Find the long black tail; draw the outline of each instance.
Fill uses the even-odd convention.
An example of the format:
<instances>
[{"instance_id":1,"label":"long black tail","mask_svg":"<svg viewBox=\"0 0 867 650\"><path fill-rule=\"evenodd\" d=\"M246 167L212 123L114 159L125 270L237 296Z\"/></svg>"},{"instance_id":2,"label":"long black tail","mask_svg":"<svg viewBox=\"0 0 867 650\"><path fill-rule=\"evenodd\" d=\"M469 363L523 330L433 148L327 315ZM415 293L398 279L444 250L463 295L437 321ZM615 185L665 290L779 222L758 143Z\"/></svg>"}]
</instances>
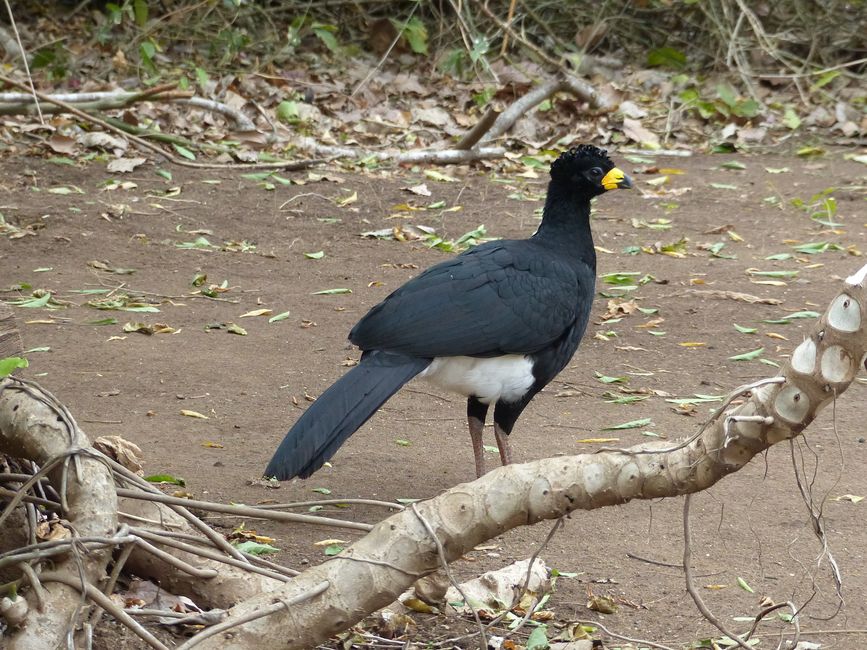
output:
<instances>
[{"instance_id":1,"label":"long black tail","mask_svg":"<svg viewBox=\"0 0 867 650\"><path fill-rule=\"evenodd\" d=\"M280 480L287 480L297 476L307 478L323 465L355 431L359 428L402 386L428 366L432 360L378 351L364 353L360 363L331 386L306 410L281 442L265 471L266 476L274 476Z\"/></svg>"}]
</instances>

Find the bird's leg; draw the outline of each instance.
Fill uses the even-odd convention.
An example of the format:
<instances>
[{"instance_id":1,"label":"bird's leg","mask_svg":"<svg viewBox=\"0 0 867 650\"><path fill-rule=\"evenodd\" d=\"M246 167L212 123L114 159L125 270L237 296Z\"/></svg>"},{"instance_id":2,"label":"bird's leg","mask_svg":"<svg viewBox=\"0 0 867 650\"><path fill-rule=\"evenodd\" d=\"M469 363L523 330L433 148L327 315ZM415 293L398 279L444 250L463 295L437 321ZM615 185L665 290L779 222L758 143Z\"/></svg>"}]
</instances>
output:
<instances>
[{"instance_id":1,"label":"bird's leg","mask_svg":"<svg viewBox=\"0 0 867 650\"><path fill-rule=\"evenodd\" d=\"M511 450L509 444L509 434L502 430L500 426L495 421L494 426L495 436L502 464L504 466L511 464L512 460Z\"/></svg>"},{"instance_id":2,"label":"bird's leg","mask_svg":"<svg viewBox=\"0 0 867 650\"><path fill-rule=\"evenodd\" d=\"M488 406L474 397L469 397L467 403L467 413L468 427L472 442L475 461L476 472L478 479L485 474L485 466L483 442L482 438Z\"/></svg>"},{"instance_id":3,"label":"bird's leg","mask_svg":"<svg viewBox=\"0 0 867 650\"><path fill-rule=\"evenodd\" d=\"M513 429L514 425L521 413L535 393L529 391L519 402L508 402L498 401L495 408L494 417L494 427L495 435L501 459L503 465L509 465L512 461L512 456L509 441L509 435Z\"/></svg>"}]
</instances>

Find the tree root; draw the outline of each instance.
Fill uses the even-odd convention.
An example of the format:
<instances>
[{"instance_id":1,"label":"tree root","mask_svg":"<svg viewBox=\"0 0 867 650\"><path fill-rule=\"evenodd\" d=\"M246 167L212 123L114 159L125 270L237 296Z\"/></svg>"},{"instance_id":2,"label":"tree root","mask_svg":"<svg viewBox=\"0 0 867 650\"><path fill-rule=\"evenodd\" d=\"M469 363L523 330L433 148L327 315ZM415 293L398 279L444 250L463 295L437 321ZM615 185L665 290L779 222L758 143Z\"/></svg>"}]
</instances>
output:
<instances>
[{"instance_id":1,"label":"tree root","mask_svg":"<svg viewBox=\"0 0 867 650\"><path fill-rule=\"evenodd\" d=\"M209 606L229 611L207 618L212 625L184 644L181 648L313 647L394 599L417 580L436 571L480 543L518 526L563 516L576 509L586 510L643 499L690 494L706 489L779 441L792 440L854 380L867 350L867 264L852 276L776 376L737 389L747 397L737 406L727 401L698 432L680 444L654 440L626 449L605 449L592 453L507 466L394 514L337 556L290 579L291 572L242 554L182 507L166 500L157 490L92 448L65 408L48 393L29 382L11 378L0 382L0 452L35 461L42 468L31 476L9 475L21 485L0 515L0 527L21 510L26 497L49 501L62 517L53 524L71 531L71 537L0 552L0 568L25 564L16 583L22 587L33 623L13 628L7 647L15 650L53 648L82 620L81 597L116 617L153 647L161 649L107 599L122 567L156 579L175 592L190 594ZM95 587L105 580L112 546L122 549L103 592ZM115 482L124 486L122 494L142 490L116 504ZM42 485L45 476L54 488L33 492ZM54 568L44 571L49 558Z\"/></svg>"}]
</instances>

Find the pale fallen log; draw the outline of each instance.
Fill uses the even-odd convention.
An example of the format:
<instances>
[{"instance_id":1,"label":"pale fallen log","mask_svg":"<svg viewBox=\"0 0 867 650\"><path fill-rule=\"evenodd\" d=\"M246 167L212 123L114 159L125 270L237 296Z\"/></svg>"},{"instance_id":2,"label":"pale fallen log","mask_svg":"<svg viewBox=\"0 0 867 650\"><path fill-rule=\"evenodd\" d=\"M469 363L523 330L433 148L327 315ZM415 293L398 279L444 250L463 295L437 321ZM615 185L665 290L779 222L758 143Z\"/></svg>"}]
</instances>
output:
<instances>
[{"instance_id":1,"label":"pale fallen log","mask_svg":"<svg viewBox=\"0 0 867 650\"><path fill-rule=\"evenodd\" d=\"M55 93L46 96L52 101L70 104L85 112L92 112L123 108L144 101L167 102L178 103L221 114L235 123L235 128L241 131L255 131L255 125L245 114L222 102L192 95L192 93L174 91L174 85L136 92L124 91L105 91L82 93ZM36 101L31 93L0 93L0 115L36 114ZM65 112L61 104L49 104L40 107L43 114L49 114Z\"/></svg>"},{"instance_id":2,"label":"pale fallen log","mask_svg":"<svg viewBox=\"0 0 867 650\"><path fill-rule=\"evenodd\" d=\"M738 469L772 445L799 435L824 407L848 388L863 362L867 345L867 292L864 288L867 264L845 281L844 287L793 354L790 362L775 376L736 391L732 396L748 395L738 407L729 408L730 399L701 431L683 442L652 441L623 450L604 449L592 454L548 459L496 469L476 481L454 487L443 494L384 520L363 538L329 561L305 571L276 593L252 599L233 607L219 634L181 646L225 650L255 647L310 648L390 602L419 578L435 571L440 563L437 548L440 544L447 561L455 560L479 544L517 526L558 518L576 509L592 509L631 501L700 492ZM434 530L436 541L427 531Z\"/></svg>"},{"instance_id":3,"label":"pale fallen log","mask_svg":"<svg viewBox=\"0 0 867 650\"><path fill-rule=\"evenodd\" d=\"M63 507L61 515L72 534L79 537L111 537L117 529L117 503L111 472L100 460L90 455L77 455L70 451L89 446L89 442L75 424L68 412L49 394L18 381L8 379L0 382L0 452L20 458L26 458L45 468L51 468L47 475L60 495ZM68 584L66 580L99 584L104 577L111 554L111 548L101 548L85 553L70 553L53 559L53 573L61 579L46 585L42 593L37 587L24 593L33 623L19 628L3 645L8 650L35 650L63 645L71 622L80 620L77 613L82 603L79 591ZM5 527L2 520L14 511L14 500L0 517L0 531ZM48 602L39 602L43 596Z\"/></svg>"},{"instance_id":4,"label":"pale fallen log","mask_svg":"<svg viewBox=\"0 0 867 650\"><path fill-rule=\"evenodd\" d=\"M322 144L309 137L300 137L295 144L302 149L308 150L319 156L324 156L357 159L373 158L377 160L392 162L398 164L415 164L419 163L442 164L455 164L472 162L478 160L500 158L504 156L506 150L501 147L484 147L467 149L421 150L404 152L391 150L387 151L376 151Z\"/></svg>"}]
</instances>

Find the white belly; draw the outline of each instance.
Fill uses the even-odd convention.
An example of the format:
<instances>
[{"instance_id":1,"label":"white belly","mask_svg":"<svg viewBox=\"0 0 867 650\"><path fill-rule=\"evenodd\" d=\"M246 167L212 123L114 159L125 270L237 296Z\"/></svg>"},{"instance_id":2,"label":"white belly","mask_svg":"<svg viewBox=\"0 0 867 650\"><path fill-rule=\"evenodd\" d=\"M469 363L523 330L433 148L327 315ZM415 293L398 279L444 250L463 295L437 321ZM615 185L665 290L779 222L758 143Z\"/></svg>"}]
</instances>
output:
<instances>
[{"instance_id":1,"label":"white belly","mask_svg":"<svg viewBox=\"0 0 867 650\"><path fill-rule=\"evenodd\" d=\"M532 363L525 355L507 355L502 357L482 358L460 356L435 358L428 368L418 375L440 387L467 396L475 396L483 403L490 404L500 400L507 402L514 402L520 399L533 384Z\"/></svg>"}]
</instances>

